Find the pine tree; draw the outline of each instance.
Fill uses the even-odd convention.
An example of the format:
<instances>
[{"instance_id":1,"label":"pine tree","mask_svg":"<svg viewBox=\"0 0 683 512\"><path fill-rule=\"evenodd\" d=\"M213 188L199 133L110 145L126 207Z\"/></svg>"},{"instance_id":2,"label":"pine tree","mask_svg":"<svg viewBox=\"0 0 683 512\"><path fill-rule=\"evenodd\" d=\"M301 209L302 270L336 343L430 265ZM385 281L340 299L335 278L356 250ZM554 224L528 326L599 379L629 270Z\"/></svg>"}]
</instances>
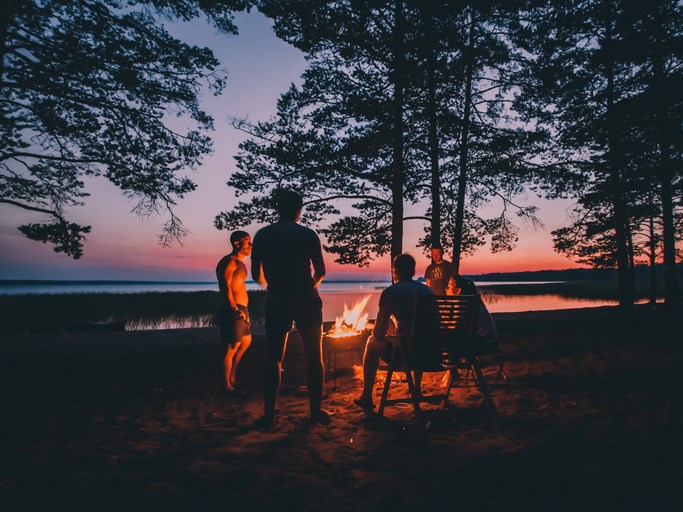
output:
<instances>
[{"instance_id":1,"label":"pine tree","mask_svg":"<svg viewBox=\"0 0 683 512\"><path fill-rule=\"evenodd\" d=\"M43 215L49 220L18 227L28 238L53 244L55 250L76 258L82 256L83 242L91 226L82 226L67 219L67 208L79 205L86 195L83 179L87 176L103 176L122 190L125 195L138 201L134 211L144 215L164 210L168 218L160 242L167 243L187 232L173 210L176 200L195 189L195 184L182 174L184 169L196 167L212 147L207 131L212 129L213 119L199 107L197 92L204 83L217 95L224 87L225 77L211 51L186 44L169 35L157 15L188 20L205 12L216 26L228 34L237 31L231 20L231 11L248 7L244 0L204 2L193 0L170 2L163 0L134 2L121 0L43 1L3 1L0 14L1 79L0 106L0 202ZM189 120L195 127L179 133L164 118L170 111Z\"/></svg>"}]
</instances>

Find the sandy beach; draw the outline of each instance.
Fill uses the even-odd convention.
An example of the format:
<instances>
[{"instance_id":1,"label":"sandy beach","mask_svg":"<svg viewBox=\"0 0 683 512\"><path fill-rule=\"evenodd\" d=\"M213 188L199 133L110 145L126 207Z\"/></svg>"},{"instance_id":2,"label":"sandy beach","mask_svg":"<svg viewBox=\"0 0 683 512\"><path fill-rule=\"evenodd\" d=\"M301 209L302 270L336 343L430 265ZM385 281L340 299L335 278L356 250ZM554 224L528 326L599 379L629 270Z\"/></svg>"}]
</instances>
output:
<instances>
[{"instance_id":1,"label":"sandy beach","mask_svg":"<svg viewBox=\"0 0 683 512\"><path fill-rule=\"evenodd\" d=\"M507 360L508 383L495 380L495 365L487 369L501 432L497 435L480 393L466 381L452 393L449 411L425 405L429 428L421 431L410 408L389 407L384 420L366 414L352 403L361 386L359 360L350 353L339 355L336 374L329 373L324 407L334 414L332 424L309 426L301 346L295 335L287 348L276 426L267 432L250 428L262 411L260 383L264 353L263 327L255 326L255 340L237 375L245 395L228 397L222 390L221 365L223 350L215 328L130 332L0 336L0 373L2 405L0 475L0 509L7 511L38 510L410 511L415 510L679 510L681 476L683 387L680 382L683 355L680 334L664 329L662 311L638 305L635 314L624 320L614 307L495 315ZM425 376L426 391L439 391L442 373ZM396 397L406 389L401 384L391 391Z\"/></svg>"}]
</instances>

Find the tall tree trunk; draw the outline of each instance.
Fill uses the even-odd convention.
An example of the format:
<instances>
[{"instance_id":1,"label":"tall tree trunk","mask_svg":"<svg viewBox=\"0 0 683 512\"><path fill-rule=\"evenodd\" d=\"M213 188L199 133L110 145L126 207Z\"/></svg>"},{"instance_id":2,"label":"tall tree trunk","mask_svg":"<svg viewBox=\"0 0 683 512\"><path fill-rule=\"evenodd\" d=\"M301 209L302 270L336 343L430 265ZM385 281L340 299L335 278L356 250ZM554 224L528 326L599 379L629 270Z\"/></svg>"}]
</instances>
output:
<instances>
[{"instance_id":1,"label":"tall tree trunk","mask_svg":"<svg viewBox=\"0 0 683 512\"><path fill-rule=\"evenodd\" d=\"M615 90L614 65L611 55L605 64L605 72L607 79L607 113L608 164L610 175L614 225L617 248L617 269L620 307L625 314L632 309L634 298L634 276L632 267L629 263L628 238L627 232L629 224L626 211L624 196L624 188L621 173L621 147L618 134L618 121L614 116ZM612 14L608 11L606 22L606 33L604 45L607 49L612 47Z\"/></svg>"},{"instance_id":2,"label":"tall tree trunk","mask_svg":"<svg viewBox=\"0 0 683 512\"><path fill-rule=\"evenodd\" d=\"M436 91L436 61L433 40L430 36L433 30L433 17L431 9L427 8L426 13L427 21L426 25L427 31L426 35L429 41L427 61L428 98L427 109L427 113L429 121L429 133L428 133L430 153L431 187L432 210L431 217L431 238L432 246L441 244L441 183L439 165L439 148Z\"/></svg>"},{"instance_id":3,"label":"tall tree trunk","mask_svg":"<svg viewBox=\"0 0 683 512\"><path fill-rule=\"evenodd\" d=\"M402 252L403 226L404 209L403 204L404 178L404 142L403 138L404 88L403 66L404 56L404 49L403 4L402 0L396 0L395 7L394 39L393 43L394 61L393 80L394 84L393 115L394 131L392 157L393 155L391 188L392 192L392 213L391 256L392 260Z\"/></svg>"},{"instance_id":4,"label":"tall tree trunk","mask_svg":"<svg viewBox=\"0 0 683 512\"><path fill-rule=\"evenodd\" d=\"M657 292L656 265L656 235L654 222L655 218L655 211L653 195L651 191L649 194L650 210L648 226L649 230L649 268L650 290L650 298L649 302L652 306L656 304Z\"/></svg>"},{"instance_id":5,"label":"tall tree trunk","mask_svg":"<svg viewBox=\"0 0 683 512\"><path fill-rule=\"evenodd\" d=\"M460 273L460 261L462 249L462 245L464 222L464 211L466 195L466 188L468 180L467 174L468 166L468 147L470 124L470 118L472 106L472 84L474 69L474 57L473 53L475 24L474 13L471 12L467 49L465 49L466 55L465 97L459 157L459 170L454 232L453 243L453 255L452 262L456 273Z\"/></svg>"},{"instance_id":6,"label":"tall tree trunk","mask_svg":"<svg viewBox=\"0 0 683 512\"><path fill-rule=\"evenodd\" d=\"M656 109L657 138L660 151L659 174L663 228L663 261L664 265L665 301L667 311L672 319L677 316L679 308L679 302L678 279L676 261L674 215L672 184L672 163L670 153L670 144L667 115L665 100L666 96L664 84L665 79L664 60L662 54L662 45L661 28L658 17L655 38L653 64L653 75L655 92L659 98Z\"/></svg>"},{"instance_id":7,"label":"tall tree trunk","mask_svg":"<svg viewBox=\"0 0 683 512\"><path fill-rule=\"evenodd\" d=\"M632 272L635 280L635 258L634 251L633 238L631 230L627 230L627 241L628 259L630 272ZM635 291L635 285L634 288Z\"/></svg>"}]
</instances>

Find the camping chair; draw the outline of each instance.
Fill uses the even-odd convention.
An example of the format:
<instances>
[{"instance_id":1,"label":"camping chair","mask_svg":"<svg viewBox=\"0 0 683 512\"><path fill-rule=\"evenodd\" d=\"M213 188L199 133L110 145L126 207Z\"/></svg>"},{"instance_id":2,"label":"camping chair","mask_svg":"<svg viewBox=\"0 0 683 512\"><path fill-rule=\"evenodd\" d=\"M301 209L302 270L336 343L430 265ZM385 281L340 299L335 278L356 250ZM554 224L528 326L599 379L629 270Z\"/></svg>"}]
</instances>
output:
<instances>
[{"instance_id":1,"label":"camping chair","mask_svg":"<svg viewBox=\"0 0 683 512\"><path fill-rule=\"evenodd\" d=\"M434 401L435 397L442 399L442 410L449 406L448 399L459 369L471 371L475 378L475 382L493 413L493 422L498 433L498 427L495 415L495 408L480 366L477 353L478 341L476 330L480 297L476 295L443 296L429 295L416 295L414 305L415 318L412 334L387 336L393 347L389 363L378 368L387 372L378 412L383 417L385 406L402 401L396 398L389 399L388 394L394 372L405 373L410 395L416 417L421 418L420 402ZM448 371L448 379L444 393L435 395L423 396L416 387L412 375L414 371L427 372L441 372Z\"/></svg>"},{"instance_id":2,"label":"camping chair","mask_svg":"<svg viewBox=\"0 0 683 512\"><path fill-rule=\"evenodd\" d=\"M497 342L493 343L482 341L476 356L480 366L483 370L487 367L489 362L494 362L497 368L496 374L493 378L498 381L502 379L505 385L509 385L510 384L507 373L505 370L504 366L508 358L508 353L497 346ZM467 380L471 377L474 378L474 376L471 367L466 373L463 380Z\"/></svg>"}]
</instances>

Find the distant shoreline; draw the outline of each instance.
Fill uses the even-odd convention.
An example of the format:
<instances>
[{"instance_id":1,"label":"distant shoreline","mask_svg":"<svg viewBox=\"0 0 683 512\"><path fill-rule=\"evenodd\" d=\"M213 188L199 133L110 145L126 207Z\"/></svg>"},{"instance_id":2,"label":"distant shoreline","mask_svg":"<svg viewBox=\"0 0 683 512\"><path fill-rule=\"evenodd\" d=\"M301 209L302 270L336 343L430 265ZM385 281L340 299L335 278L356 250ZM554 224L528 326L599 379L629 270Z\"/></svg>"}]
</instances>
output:
<instances>
[{"instance_id":1,"label":"distant shoreline","mask_svg":"<svg viewBox=\"0 0 683 512\"><path fill-rule=\"evenodd\" d=\"M506 272L495 272L479 274L463 274L469 279L479 282L499 282L516 281L529 282L584 281L617 281L616 269L597 269L575 268L573 269L528 271ZM215 280L193 280L181 281L155 280L109 279L95 280L63 279L0 279L0 286L33 285L153 285L202 285L215 284ZM376 279L377 274L369 274L375 278L334 279L327 278L324 282L331 283L362 283L375 282L379 283L390 282L390 277ZM649 278L650 267L640 265L635 268L636 279L644 279ZM657 265L656 272L658 277L663 276L663 266ZM247 280L251 284L256 284L251 280Z\"/></svg>"}]
</instances>

